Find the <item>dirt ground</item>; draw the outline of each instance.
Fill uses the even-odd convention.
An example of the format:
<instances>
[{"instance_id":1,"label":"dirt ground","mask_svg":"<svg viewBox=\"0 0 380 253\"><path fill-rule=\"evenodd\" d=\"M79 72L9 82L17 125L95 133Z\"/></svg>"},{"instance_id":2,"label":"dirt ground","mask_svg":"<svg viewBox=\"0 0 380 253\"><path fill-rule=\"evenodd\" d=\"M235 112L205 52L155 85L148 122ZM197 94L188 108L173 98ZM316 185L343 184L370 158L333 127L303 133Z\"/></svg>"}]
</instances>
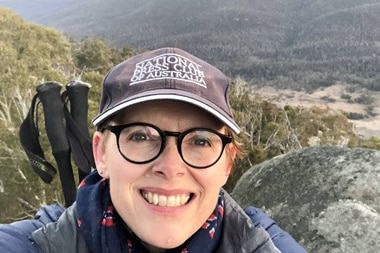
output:
<instances>
[{"instance_id":1,"label":"dirt ground","mask_svg":"<svg viewBox=\"0 0 380 253\"><path fill-rule=\"evenodd\" d=\"M334 110L348 112L353 112L362 114L366 114L366 105L354 103L350 103L346 100L342 98L342 94L347 94L353 98L361 95L362 94L367 94L374 98L373 108L373 112L376 116L369 117L362 120L349 120L354 123L357 134L365 138L368 138L373 136L380 137L380 92L356 91L353 93L348 93L345 89L346 86L338 84L332 86L318 90L313 93L307 93L290 90L283 90L270 87L259 88L255 88L255 91L261 96L270 100L274 103L280 106L288 105L309 107L314 106L328 107Z\"/></svg>"}]
</instances>

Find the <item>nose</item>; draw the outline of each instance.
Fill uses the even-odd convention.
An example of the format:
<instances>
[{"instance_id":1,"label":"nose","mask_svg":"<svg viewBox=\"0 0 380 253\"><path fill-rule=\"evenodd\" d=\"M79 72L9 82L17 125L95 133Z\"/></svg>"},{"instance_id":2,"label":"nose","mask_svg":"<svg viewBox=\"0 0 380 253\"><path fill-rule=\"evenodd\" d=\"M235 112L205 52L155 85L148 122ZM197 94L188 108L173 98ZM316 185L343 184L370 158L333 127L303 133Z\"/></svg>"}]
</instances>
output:
<instances>
[{"instance_id":1,"label":"nose","mask_svg":"<svg viewBox=\"0 0 380 253\"><path fill-rule=\"evenodd\" d=\"M178 151L176 142L176 138L168 138L165 146L163 151L160 155L154 162L153 168L153 172L158 176L163 177L167 179L171 179L181 177L185 174L187 170L187 166L183 161Z\"/></svg>"}]
</instances>

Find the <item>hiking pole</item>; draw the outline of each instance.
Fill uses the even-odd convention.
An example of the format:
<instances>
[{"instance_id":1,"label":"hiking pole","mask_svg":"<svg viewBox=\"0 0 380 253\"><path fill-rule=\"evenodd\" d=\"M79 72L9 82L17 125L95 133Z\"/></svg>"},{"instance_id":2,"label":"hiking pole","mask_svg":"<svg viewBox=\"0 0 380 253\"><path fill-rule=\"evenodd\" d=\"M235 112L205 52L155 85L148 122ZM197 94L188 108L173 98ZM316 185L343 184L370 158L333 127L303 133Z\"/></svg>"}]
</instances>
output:
<instances>
[{"instance_id":1,"label":"hiking pole","mask_svg":"<svg viewBox=\"0 0 380 253\"><path fill-rule=\"evenodd\" d=\"M75 201L76 193L76 187L71 162L71 153L66 133L63 109L64 105L61 98L60 92L62 85L56 82L47 82L40 85L36 88L39 98L43 105L46 132L52 149L52 152L57 164L64 196L66 207L71 205Z\"/></svg>"},{"instance_id":2,"label":"hiking pole","mask_svg":"<svg viewBox=\"0 0 380 253\"><path fill-rule=\"evenodd\" d=\"M67 132L68 138L74 159L78 167L79 180L82 181L91 171L95 167L92 149L92 142L89 131L88 122L88 93L91 86L90 84L83 82L79 80L75 80L66 84L66 92L62 93L63 100L65 103L65 116L67 127ZM67 108L67 102L70 102L70 113Z\"/></svg>"}]
</instances>

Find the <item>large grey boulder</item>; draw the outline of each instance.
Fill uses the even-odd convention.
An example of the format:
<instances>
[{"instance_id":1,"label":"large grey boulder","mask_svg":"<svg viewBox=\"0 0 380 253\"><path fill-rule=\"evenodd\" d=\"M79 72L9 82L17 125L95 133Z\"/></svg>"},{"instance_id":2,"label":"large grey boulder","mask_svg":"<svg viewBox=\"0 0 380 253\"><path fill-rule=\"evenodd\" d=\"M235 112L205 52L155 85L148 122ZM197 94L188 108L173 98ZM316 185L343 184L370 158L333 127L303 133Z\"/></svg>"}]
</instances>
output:
<instances>
[{"instance_id":1,"label":"large grey boulder","mask_svg":"<svg viewBox=\"0 0 380 253\"><path fill-rule=\"evenodd\" d=\"M334 147L311 147L297 150L285 155L279 156L255 166L246 172L239 181L232 193L233 197L243 206L253 205L262 208L268 212L280 226L291 234L311 253L358 253L380 253L380 152L375 150L358 148L354 149Z\"/></svg>"}]
</instances>

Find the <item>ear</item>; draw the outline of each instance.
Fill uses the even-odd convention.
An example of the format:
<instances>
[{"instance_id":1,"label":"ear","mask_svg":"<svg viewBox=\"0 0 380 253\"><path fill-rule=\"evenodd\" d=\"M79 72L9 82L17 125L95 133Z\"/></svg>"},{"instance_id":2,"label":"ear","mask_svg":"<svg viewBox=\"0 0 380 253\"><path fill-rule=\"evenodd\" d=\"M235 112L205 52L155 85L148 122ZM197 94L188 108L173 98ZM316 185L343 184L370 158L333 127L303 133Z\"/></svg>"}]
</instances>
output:
<instances>
[{"instance_id":1,"label":"ear","mask_svg":"<svg viewBox=\"0 0 380 253\"><path fill-rule=\"evenodd\" d=\"M103 177L104 178L108 178L109 175L106 163L106 138L105 134L98 131L96 131L93 136L92 144L94 159L97 171L98 171L99 175Z\"/></svg>"},{"instance_id":2,"label":"ear","mask_svg":"<svg viewBox=\"0 0 380 253\"><path fill-rule=\"evenodd\" d=\"M229 144L227 147L226 153L227 155L227 162L225 170L225 174L228 178L232 171L237 152L236 148L233 144Z\"/></svg>"}]
</instances>

